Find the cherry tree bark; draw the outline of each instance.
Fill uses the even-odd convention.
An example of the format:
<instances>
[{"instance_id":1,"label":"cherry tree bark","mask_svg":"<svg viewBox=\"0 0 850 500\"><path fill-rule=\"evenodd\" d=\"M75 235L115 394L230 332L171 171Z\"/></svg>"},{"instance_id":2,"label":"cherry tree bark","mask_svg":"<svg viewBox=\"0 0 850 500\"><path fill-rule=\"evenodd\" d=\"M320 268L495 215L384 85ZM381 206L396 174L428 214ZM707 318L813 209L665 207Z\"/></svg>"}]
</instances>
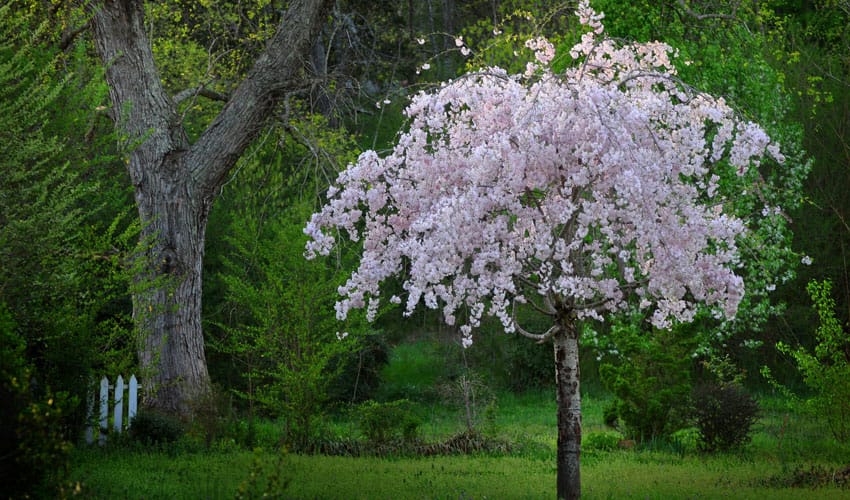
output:
<instances>
[{"instance_id":1,"label":"cherry tree bark","mask_svg":"<svg viewBox=\"0 0 850 500\"><path fill-rule=\"evenodd\" d=\"M129 151L128 168L141 221L144 265L137 279L138 288L134 293L134 317L142 337L139 348L140 363L147 374L146 405L174 414L189 413L191 401L209 389L209 377L206 365L201 319L202 264L206 224L215 196L237 159L259 132L281 97L298 85L307 54L333 1L329 0L292 0L275 34L246 77L217 116L193 145L189 142L174 101L163 89L144 26L144 2L140 0L108 0L90 3L95 47L105 67L115 125L124 134Z\"/></svg>"},{"instance_id":2,"label":"cherry tree bark","mask_svg":"<svg viewBox=\"0 0 850 500\"><path fill-rule=\"evenodd\" d=\"M568 500L579 499L581 495L580 478L581 418L581 400L579 388L580 375L579 367L578 330L574 320L567 317L559 317L559 328L553 336L556 382L557 420L558 431L557 446L557 498Z\"/></svg>"}]
</instances>

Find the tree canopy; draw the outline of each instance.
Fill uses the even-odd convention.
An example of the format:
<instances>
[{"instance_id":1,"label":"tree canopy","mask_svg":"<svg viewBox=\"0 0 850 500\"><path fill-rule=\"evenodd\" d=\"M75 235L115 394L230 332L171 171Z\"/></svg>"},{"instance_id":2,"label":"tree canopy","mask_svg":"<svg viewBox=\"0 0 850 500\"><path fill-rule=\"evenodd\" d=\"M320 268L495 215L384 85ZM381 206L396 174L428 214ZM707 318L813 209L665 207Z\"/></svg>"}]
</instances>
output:
<instances>
[{"instance_id":1,"label":"tree canopy","mask_svg":"<svg viewBox=\"0 0 850 500\"><path fill-rule=\"evenodd\" d=\"M671 58L676 50L661 42L622 44L604 36L603 17L582 0L576 14L589 31L568 52L578 62L557 75L548 67L557 51L544 37L525 42L535 55L520 75L494 67L472 72L415 96L405 111L411 123L385 158L369 150L341 174L328 193L329 202L307 224L307 257L330 253L338 229L364 245L360 264L340 290L337 317L344 320L351 308L367 308L367 318L375 318L384 280L399 276L405 296L391 295L389 302L405 305L408 316L420 302L441 312L450 326L460 319L464 347L472 344L472 332L485 313L499 318L506 333L517 331L532 339L554 341L559 420L558 455L558 498L576 498L580 495L578 464L581 437L578 383L578 322L635 307L651 312L652 324L658 329L693 320L701 303L713 308L717 318L733 319L745 292L738 246L749 222L736 216L730 184L741 178L760 190L758 167L762 159L783 163L784 156L760 126L739 118L725 100L694 91L681 83ZM553 321L546 333L526 332L513 313L518 304L529 304ZM782 208L767 206L752 218L769 217Z\"/></svg>"}]
</instances>

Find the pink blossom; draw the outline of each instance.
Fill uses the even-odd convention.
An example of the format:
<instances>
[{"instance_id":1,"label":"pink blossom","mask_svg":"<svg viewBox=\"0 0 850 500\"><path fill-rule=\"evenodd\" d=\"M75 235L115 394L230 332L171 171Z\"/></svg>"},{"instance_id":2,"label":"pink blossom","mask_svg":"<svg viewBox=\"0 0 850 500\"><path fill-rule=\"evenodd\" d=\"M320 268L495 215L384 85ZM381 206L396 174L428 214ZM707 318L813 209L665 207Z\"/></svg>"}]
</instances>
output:
<instances>
[{"instance_id":1,"label":"pink blossom","mask_svg":"<svg viewBox=\"0 0 850 500\"><path fill-rule=\"evenodd\" d=\"M555 54L553 45L540 37L525 44L536 53L522 77L495 67L472 73L413 97L405 112L411 123L390 153L382 157L370 150L340 174L326 204L303 229L310 236L305 255L328 254L338 232L364 244L359 266L340 289L337 316L344 319L351 308L366 308L370 319L377 311L381 282L399 276L404 293L389 299L411 314L418 305L441 310L447 323L459 322L463 345L472 344L472 333L485 314L498 318L506 332L517 328L512 312L515 303L533 302L568 309L578 318L596 318L627 307L627 297L635 294L657 328L694 319L699 303L713 307L719 317L733 318L744 295L743 280L736 272L739 262L737 240L748 230L741 220L722 209L729 205L719 191L718 167L728 163L745 176L765 153L781 161L779 149L758 125L740 120L723 100L703 94L687 94L676 82L670 47L662 43L620 44L602 36L602 17L581 0L577 13L590 30L569 52L582 62L555 76L548 66ZM460 37L455 45L466 48Z\"/></svg>"}]
</instances>

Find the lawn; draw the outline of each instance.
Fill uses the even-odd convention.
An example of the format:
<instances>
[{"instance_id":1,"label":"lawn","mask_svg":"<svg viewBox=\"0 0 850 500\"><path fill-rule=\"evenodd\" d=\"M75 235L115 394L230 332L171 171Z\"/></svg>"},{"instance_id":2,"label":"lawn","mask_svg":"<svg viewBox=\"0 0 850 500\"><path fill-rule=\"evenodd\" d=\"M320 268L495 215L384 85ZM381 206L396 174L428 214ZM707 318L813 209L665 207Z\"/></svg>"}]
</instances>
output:
<instances>
[{"instance_id":1,"label":"lawn","mask_svg":"<svg viewBox=\"0 0 850 500\"><path fill-rule=\"evenodd\" d=\"M72 484L79 482L84 496L92 498L235 498L258 498L269 492L284 498L379 498L553 498L555 481L555 429L554 404L544 392L521 395L501 394L494 430L515 445L510 454L421 457L356 457L283 454L271 446L250 452L224 440L206 451L177 448L162 451L115 445L100 449L80 449L73 454ZM830 475L850 463L850 456L811 418L788 412L778 399L764 399L762 405L765 410L752 443L735 453L700 454L686 434L674 443L656 443L631 449L600 449L586 445L582 457L583 493L586 498L849 498L850 491L831 482ZM425 408L431 420L422 426L428 439L438 439L459 431L463 424L455 414L436 405ZM584 396L585 437L605 432L601 415L606 397ZM338 421L330 427L338 431L355 427ZM274 425L267 421L265 433Z\"/></svg>"}]
</instances>

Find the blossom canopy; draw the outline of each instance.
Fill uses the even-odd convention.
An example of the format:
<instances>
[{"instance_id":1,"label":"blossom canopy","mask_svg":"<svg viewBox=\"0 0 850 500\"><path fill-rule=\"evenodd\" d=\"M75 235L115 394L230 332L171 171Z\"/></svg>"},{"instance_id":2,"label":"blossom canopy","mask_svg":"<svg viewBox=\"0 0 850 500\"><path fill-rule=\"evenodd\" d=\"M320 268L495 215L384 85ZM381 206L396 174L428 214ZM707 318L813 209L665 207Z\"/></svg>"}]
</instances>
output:
<instances>
[{"instance_id":1,"label":"blossom canopy","mask_svg":"<svg viewBox=\"0 0 850 500\"><path fill-rule=\"evenodd\" d=\"M576 63L558 75L549 68L555 49L542 37L525 44L536 53L523 75L512 75L498 68L485 68L415 96L405 111L411 125L386 157L369 150L340 174L322 210L313 215L304 232L310 236L305 255L328 254L340 229L364 248L359 266L340 289L337 316L344 319L350 308L365 308L374 318L383 280L401 276L405 297L391 296L409 315L419 303L442 311L447 324L461 320L465 346L485 313L497 316L508 333L517 329L512 305L529 302L544 312L586 319L626 308L628 296L638 297L638 306L650 312L654 326L667 328L675 321L692 321L699 304L711 305L719 316L733 317L744 294L742 278L734 271L739 264L736 241L747 229L743 221L725 211L727 203L719 188L721 170L743 176L766 154L781 162L780 150L757 124L741 120L723 100L689 90L679 82L670 57L675 51L663 43L621 44L603 37L602 19L582 2L578 14L590 30L570 52Z\"/></svg>"}]
</instances>

